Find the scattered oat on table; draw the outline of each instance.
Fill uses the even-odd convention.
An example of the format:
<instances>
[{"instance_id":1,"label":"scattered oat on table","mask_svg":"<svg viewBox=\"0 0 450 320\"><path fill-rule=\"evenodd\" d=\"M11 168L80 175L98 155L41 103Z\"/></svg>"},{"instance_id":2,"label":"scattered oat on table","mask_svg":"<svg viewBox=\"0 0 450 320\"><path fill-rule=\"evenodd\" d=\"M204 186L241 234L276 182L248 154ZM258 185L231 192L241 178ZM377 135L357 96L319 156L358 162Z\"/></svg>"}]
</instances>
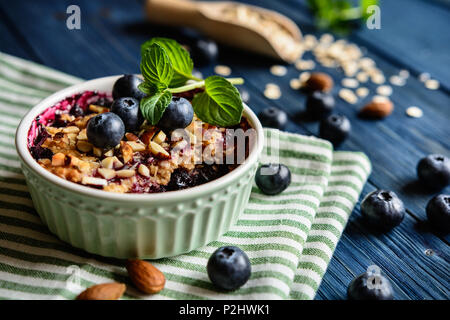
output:
<instances>
[{"instance_id":1,"label":"scattered oat on table","mask_svg":"<svg viewBox=\"0 0 450 320\"><path fill-rule=\"evenodd\" d=\"M390 77L389 80L390 83L396 86L404 86L406 81L406 78L396 75L394 75Z\"/></svg>"},{"instance_id":2,"label":"scattered oat on table","mask_svg":"<svg viewBox=\"0 0 450 320\"><path fill-rule=\"evenodd\" d=\"M273 65L272 67L271 65L270 71L273 75L277 76L281 76L279 77L286 75L287 71L287 68L285 66L279 65Z\"/></svg>"},{"instance_id":3,"label":"scattered oat on table","mask_svg":"<svg viewBox=\"0 0 450 320\"><path fill-rule=\"evenodd\" d=\"M359 85L359 81L353 78L343 78L341 82L342 86L349 88L357 88Z\"/></svg>"},{"instance_id":4,"label":"scattered oat on table","mask_svg":"<svg viewBox=\"0 0 450 320\"><path fill-rule=\"evenodd\" d=\"M315 62L312 60L299 60L295 62L295 67L299 70L311 70L315 68Z\"/></svg>"},{"instance_id":5,"label":"scattered oat on table","mask_svg":"<svg viewBox=\"0 0 450 320\"><path fill-rule=\"evenodd\" d=\"M368 81L369 77L367 73L363 71L359 72L356 76L356 78L359 82L364 83Z\"/></svg>"},{"instance_id":6,"label":"scattered oat on table","mask_svg":"<svg viewBox=\"0 0 450 320\"><path fill-rule=\"evenodd\" d=\"M402 69L401 71L400 69L399 76L402 78L406 79L408 78L410 74L408 70L404 69Z\"/></svg>"},{"instance_id":7,"label":"scattered oat on table","mask_svg":"<svg viewBox=\"0 0 450 320\"><path fill-rule=\"evenodd\" d=\"M406 113L409 117L418 118L419 118L423 116L423 112L419 107L415 106L411 106L406 109Z\"/></svg>"},{"instance_id":8,"label":"scattered oat on table","mask_svg":"<svg viewBox=\"0 0 450 320\"><path fill-rule=\"evenodd\" d=\"M299 79L295 78L290 80L290 86L293 90L297 90L301 88L302 84L302 83Z\"/></svg>"},{"instance_id":9,"label":"scattered oat on table","mask_svg":"<svg viewBox=\"0 0 450 320\"><path fill-rule=\"evenodd\" d=\"M310 72L305 72L307 71L300 73L299 78L299 79L302 84L308 80L311 74Z\"/></svg>"},{"instance_id":10,"label":"scattered oat on table","mask_svg":"<svg viewBox=\"0 0 450 320\"><path fill-rule=\"evenodd\" d=\"M370 77L372 82L376 84L383 84L385 82L385 78L383 74L381 73L373 73Z\"/></svg>"},{"instance_id":11,"label":"scattered oat on table","mask_svg":"<svg viewBox=\"0 0 450 320\"><path fill-rule=\"evenodd\" d=\"M431 90L435 90L439 89L440 85L439 81L434 79L429 79L425 81L425 86L426 88Z\"/></svg>"},{"instance_id":12,"label":"scattered oat on table","mask_svg":"<svg viewBox=\"0 0 450 320\"><path fill-rule=\"evenodd\" d=\"M308 34L304 36L303 41L304 45L306 50L310 50L314 48L317 44L317 38L313 35Z\"/></svg>"},{"instance_id":13,"label":"scattered oat on table","mask_svg":"<svg viewBox=\"0 0 450 320\"><path fill-rule=\"evenodd\" d=\"M379 95L386 96L390 96L392 94L393 90L391 86L387 85L384 85L377 87L376 91Z\"/></svg>"},{"instance_id":14,"label":"scattered oat on table","mask_svg":"<svg viewBox=\"0 0 450 320\"><path fill-rule=\"evenodd\" d=\"M264 95L266 96L266 98L273 100L279 99L281 96L281 91L279 86L273 83L267 83L264 91Z\"/></svg>"},{"instance_id":15,"label":"scattered oat on table","mask_svg":"<svg viewBox=\"0 0 450 320\"><path fill-rule=\"evenodd\" d=\"M356 91L357 96L361 98L362 98L366 97L369 93L369 89L365 87L359 87Z\"/></svg>"},{"instance_id":16,"label":"scattered oat on table","mask_svg":"<svg viewBox=\"0 0 450 320\"><path fill-rule=\"evenodd\" d=\"M330 34L328 33L326 33L322 35L319 40L321 43L328 44L332 43L334 41L334 37Z\"/></svg>"},{"instance_id":17,"label":"scattered oat on table","mask_svg":"<svg viewBox=\"0 0 450 320\"><path fill-rule=\"evenodd\" d=\"M231 73L232 72L230 67L223 65L217 65L216 67L215 65L214 71L216 74L224 76L229 76Z\"/></svg>"},{"instance_id":18,"label":"scattered oat on table","mask_svg":"<svg viewBox=\"0 0 450 320\"><path fill-rule=\"evenodd\" d=\"M430 74L426 72L419 74L418 78L421 82L425 82L426 80L430 79Z\"/></svg>"},{"instance_id":19,"label":"scattered oat on table","mask_svg":"<svg viewBox=\"0 0 450 320\"><path fill-rule=\"evenodd\" d=\"M342 88L339 92L339 97L345 101L351 104L355 104L358 100L358 98L352 90L346 88Z\"/></svg>"}]
</instances>

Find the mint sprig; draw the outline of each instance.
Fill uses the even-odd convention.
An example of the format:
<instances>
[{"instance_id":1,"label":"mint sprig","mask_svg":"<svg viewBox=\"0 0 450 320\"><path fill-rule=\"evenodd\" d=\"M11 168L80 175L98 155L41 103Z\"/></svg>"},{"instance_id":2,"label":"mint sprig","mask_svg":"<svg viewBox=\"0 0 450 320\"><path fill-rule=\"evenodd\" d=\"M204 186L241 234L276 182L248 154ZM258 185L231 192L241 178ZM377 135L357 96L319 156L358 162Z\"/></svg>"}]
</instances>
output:
<instances>
[{"instance_id":1,"label":"mint sprig","mask_svg":"<svg viewBox=\"0 0 450 320\"><path fill-rule=\"evenodd\" d=\"M139 85L139 89L147 95L140 103L141 114L152 125L157 125L172 98L172 94L184 92L203 87L205 91L195 95L192 104L195 112L200 120L209 124L226 127L237 124L241 121L243 106L239 92L232 84L243 84L243 79L239 78L226 79L219 76L212 76L204 80L192 76L193 63L187 51L174 40L165 38L153 38L143 44L141 48L142 57L141 64L141 71L145 81ZM192 80L190 84L186 84L187 80Z\"/></svg>"},{"instance_id":2,"label":"mint sprig","mask_svg":"<svg viewBox=\"0 0 450 320\"><path fill-rule=\"evenodd\" d=\"M193 62L188 52L173 39L161 38L152 38L141 46L142 55L154 44L158 44L164 49L168 56L172 64L174 71L174 75L172 80L170 84L173 88L184 84L188 79L200 80L192 76Z\"/></svg>"},{"instance_id":3,"label":"mint sprig","mask_svg":"<svg viewBox=\"0 0 450 320\"><path fill-rule=\"evenodd\" d=\"M239 123L243 112L243 107L239 92L232 84L222 77L216 76L210 76L205 81L205 91L196 95L193 100L192 103L194 111L198 117L208 123L224 127L237 124Z\"/></svg>"},{"instance_id":4,"label":"mint sprig","mask_svg":"<svg viewBox=\"0 0 450 320\"><path fill-rule=\"evenodd\" d=\"M148 47L148 48L144 53L141 62L140 69L145 81L151 84L157 88L167 88L173 78L174 70L170 59L163 47L155 43Z\"/></svg>"}]
</instances>

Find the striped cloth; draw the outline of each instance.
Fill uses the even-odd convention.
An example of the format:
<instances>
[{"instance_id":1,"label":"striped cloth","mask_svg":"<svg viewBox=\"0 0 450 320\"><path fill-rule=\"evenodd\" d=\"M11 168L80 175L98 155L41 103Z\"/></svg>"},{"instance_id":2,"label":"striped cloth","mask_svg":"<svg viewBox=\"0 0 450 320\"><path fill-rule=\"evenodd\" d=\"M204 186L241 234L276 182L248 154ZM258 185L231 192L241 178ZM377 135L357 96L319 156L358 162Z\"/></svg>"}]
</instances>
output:
<instances>
[{"instance_id":1,"label":"striped cloth","mask_svg":"<svg viewBox=\"0 0 450 320\"><path fill-rule=\"evenodd\" d=\"M158 260L153 263L163 271L167 279L166 288L157 295L149 296L140 295L129 282L123 261L95 256L69 246L54 237L41 222L33 207L14 147L14 132L19 121L29 108L53 92L82 80L31 62L0 53L0 299L72 299L85 288L98 283L117 281L129 284L124 299L144 298L149 299L313 299L350 214L371 169L370 163L364 153L334 152L329 142L312 137L308 137L266 129L266 142L261 162L278 161L289 166L292 173L292 183L286 191L276 196L265 196L254 185L248 206L235 226L218 240L205 247L180 256ZM216 291L207 277L205 266L210 255L217 247L228 244L237 245L248 254L252 265L252 276L244 286L235 292L225 293Z\"/></svg>"}]
</instances>

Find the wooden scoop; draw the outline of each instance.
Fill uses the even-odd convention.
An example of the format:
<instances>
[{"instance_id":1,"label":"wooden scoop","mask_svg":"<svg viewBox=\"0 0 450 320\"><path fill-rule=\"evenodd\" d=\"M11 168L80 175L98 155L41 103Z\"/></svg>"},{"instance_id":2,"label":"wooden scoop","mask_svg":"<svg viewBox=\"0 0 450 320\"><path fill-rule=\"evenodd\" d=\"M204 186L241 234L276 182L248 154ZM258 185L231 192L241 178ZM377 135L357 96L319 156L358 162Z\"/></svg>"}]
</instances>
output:
<instances>
[{"instance_id":1,"label":"wooden scoop","mask_svg":"<svg viewBox=\"0 0 450 320\"><path fill-rule=\"evenodd\" d=\"M300 42L301 38L301 32L295 23L288 18L276 12L258 7L234 2L224 1L216 2L177 0L146 0L146 14L150 21L154 23L175 26L183 26L196 29L211 38L221 43L255 52L292 63L299 58L302 53Z\"/></svg>"}]
</instances>

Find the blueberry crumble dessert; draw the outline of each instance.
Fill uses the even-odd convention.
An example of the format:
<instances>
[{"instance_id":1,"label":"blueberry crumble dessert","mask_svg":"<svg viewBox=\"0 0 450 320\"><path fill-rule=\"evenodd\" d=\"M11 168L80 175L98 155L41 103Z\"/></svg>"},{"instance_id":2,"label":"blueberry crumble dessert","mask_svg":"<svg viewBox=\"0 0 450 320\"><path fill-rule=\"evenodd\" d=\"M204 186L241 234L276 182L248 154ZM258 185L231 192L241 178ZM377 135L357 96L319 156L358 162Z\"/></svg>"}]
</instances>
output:
<instances>
[{"instance_id":1,"label":"blueberry crumble dessert","mask_svg":"<svg viewBox=\"0 0 450 320\"><path fill-rule=\"evenodd\" d=\"M116 81L111 93L107 92L87 91L68 97L42 112L33 122L28 134L28 146L31 154L44 169L68 181L112 192L123 193L154 193L183 189L203 184L227 174L246 159L252 142L250 135L245 135L243 151L239 153L240 145L235 143L237 139L235 132L247 132L252 130L248 122L242 115L243 107L239 92L232 84L240 84L244 81L239 78L226 79L215 75L202 80L192 75L193 64L186 50L174 40L163 38L153 38L142 45L141 78L134 75L125 75Z\"/></svg>"}]
</instances>

